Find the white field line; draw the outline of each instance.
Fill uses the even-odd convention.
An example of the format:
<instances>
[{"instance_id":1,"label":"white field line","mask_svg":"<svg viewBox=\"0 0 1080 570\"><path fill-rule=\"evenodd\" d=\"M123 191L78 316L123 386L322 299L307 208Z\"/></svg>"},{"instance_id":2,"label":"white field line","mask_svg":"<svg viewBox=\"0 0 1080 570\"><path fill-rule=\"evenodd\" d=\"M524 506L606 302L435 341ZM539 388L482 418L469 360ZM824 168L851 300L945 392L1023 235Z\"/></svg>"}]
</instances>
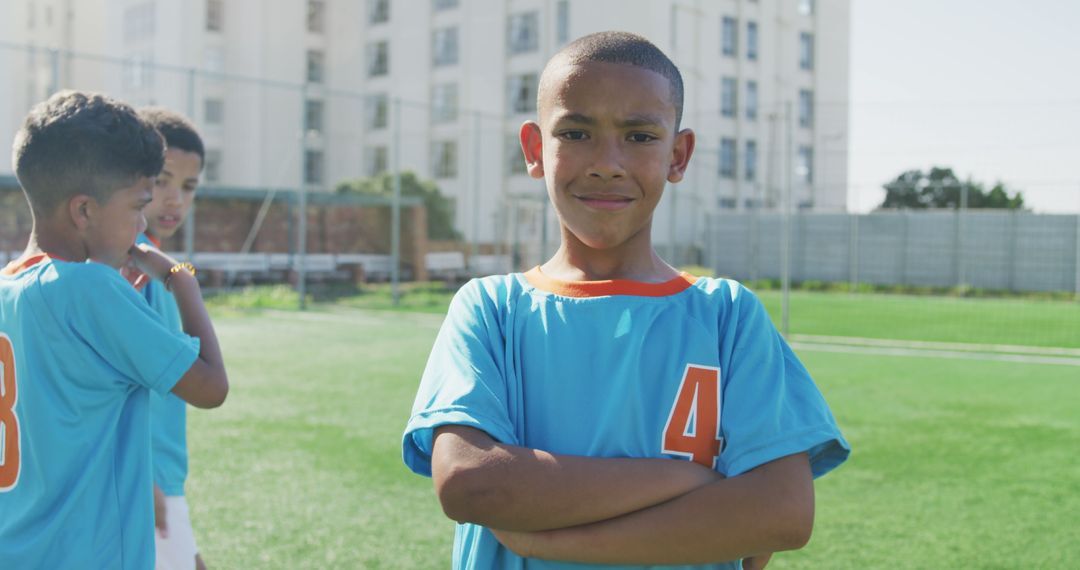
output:
<instances>
[{"instance_id":1,"label":"white field line","mask_svg":"<svg viewBox=\"0 0 1080 570\"><path fill-rule=\"evenodd\" d=\"M849 345L871 347L902 348L1002 354L1018 354L1048 356L1060 356L1080 358L1080 349L1072 348L981 344L946 342L920 341L813 335L795 334L791 336L793 341L839 345Z\"/></svg>"},{"instance_id":2,"label":"white field line","mask_svg":"<svg viewBox=\"0 0 1080 570\"><path fill-rule=\"evenodd\" d=\"M1080 367L1080 357L1071 357L998 353L899 347L833 344L813 342L791 341L791 346L797 350L853 354L862 354L892 356L941 358L1008 362L1030 364L1042 364L1075 366Z\"/></svg>"}]
</instances>

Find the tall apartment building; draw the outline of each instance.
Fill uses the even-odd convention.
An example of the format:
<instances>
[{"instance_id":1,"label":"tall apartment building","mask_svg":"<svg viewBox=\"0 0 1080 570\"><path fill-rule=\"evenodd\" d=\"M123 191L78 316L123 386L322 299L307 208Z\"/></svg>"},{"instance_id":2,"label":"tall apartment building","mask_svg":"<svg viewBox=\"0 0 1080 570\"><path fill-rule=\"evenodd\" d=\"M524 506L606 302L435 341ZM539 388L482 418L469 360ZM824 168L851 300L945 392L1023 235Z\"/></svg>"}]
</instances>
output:
<instances>
[{"instance_id":1,"label":"tall apartment building","mask_svg":"<svg viewBox=\"0 0 1080 570\"><path fill-rule=\"evenodd\" d=\"M295 188L302 182L313 191L332 190L338 181L383 172L398 164L434 181L455 204L457 226L471 242L555 239L553 216L546 212L543 184L526 176L516 136L521 123L535 115L536 80L546 60L566 42L595 30L618 29L644 34L672 57L684 75L686 98L683 123L698 134L698 147L685 181L669 188L653 223L657 241L691 244L704 239L704 212L779 207L790 172L793 208L839 212L846 204L848 95L849 0L295 0L268 2L261 0L9 0L0 10L0 19L16 22L7 44L31 44L45 49L30 52L0 47L0 70L15 88L0 107L0 136L9 137L28 105L58 86L101 90L136 104L163 104L189 113L205 133L208 149L206 184L219 186Z\"/></svg>"}]
</instances>

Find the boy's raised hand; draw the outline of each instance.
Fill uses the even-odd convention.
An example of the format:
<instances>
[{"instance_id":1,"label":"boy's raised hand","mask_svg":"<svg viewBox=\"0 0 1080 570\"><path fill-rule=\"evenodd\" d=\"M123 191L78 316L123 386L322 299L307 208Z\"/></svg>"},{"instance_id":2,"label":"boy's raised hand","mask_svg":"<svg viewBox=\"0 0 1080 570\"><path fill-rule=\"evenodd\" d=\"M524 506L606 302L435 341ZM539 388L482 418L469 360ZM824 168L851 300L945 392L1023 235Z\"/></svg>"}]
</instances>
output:
<instances>
[{"instance_id":1,"label":"boy's raised hand","mask_svg":"<svg viewBox=\"0 0 1080 570\"><path fill-rule=\"evenodd\" d=\"M170 273L171 268L177 265L177 261L159 250L148 244L135 244L128 250L131 258L137 268L151 278L160 280L164 280Z\"/></svg>"}]
</instances>

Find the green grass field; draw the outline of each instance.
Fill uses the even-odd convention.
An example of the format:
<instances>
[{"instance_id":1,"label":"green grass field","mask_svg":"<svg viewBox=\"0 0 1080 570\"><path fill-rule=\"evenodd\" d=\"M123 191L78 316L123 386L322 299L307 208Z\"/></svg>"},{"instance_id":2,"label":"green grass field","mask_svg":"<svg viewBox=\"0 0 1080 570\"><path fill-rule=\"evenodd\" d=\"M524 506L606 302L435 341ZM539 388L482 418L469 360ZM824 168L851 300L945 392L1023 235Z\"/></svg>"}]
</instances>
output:
<instances>
[{"instance_id":1,"label":"green grass field","mask_svg":"<svg viewBox=\"0 0 1080 570\"><path fill-rule=\"evenodd\" d=\"M225 310L215 309L216 322L233 383L229 399L221 410L190 412L191 475L187 488L197 535L205 560L216 568L448 568L453 527L437 507L429 480L410 474L400 461L400 438L425 360L442 315L320 306L311 313ZM807 351L800 354L826 396L854 450L849 462L817 483L817 517L814 538L804 550L777 555L769 568L1080 568L1080 546L1075 539L1076 512L1080 512L1080 464L1073 455L1080 447L1080 367L945 359L836 354ZM986 332L982 321L963 319L959 338L1014 343L1013 337ZM866 337L889 327L823 321L819 324L833 333ZM865 305L858 309L821 309L820 315L860 316L892 313L903 321L902 308L872 310ZM1010 301L981 301L974 313L1012 313ZM1075 329L1066 329L1049 345L1074 346ZM898 335L918 331L894 325ZM1047 319L1069 312L1059 307Z\"/></svg>"}]
</instances>

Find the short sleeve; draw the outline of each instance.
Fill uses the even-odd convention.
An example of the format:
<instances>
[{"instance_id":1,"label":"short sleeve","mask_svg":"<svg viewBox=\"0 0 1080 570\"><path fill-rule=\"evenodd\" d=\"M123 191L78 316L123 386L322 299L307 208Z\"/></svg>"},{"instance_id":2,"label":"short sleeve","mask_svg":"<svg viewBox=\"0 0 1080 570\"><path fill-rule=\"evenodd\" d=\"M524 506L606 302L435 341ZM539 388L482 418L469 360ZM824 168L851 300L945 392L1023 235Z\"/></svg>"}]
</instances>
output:
<instances>
[{"instance_id":1,"label":"short sleeve","mask_svg":"<svg viewBox=\"0 0 1080 570\"><path fill-rule=\"evenodd\" d=\"M144 299L118 272L100 264L88 263L83 266L77 288L66 289L71 298L67 303L66 318L69 324L98 354L124 377L135 384L147 387L163 395L169 393L179 379L187 372L198 357L200 345L199 339L169 328Z\"/></svg>"},{"instance_id":2,"label":"short sleeve","mask_svg":"<svg viewBox=\"0 0 1080 570\"><path fill-rule=\"evenodd\" d=\"M721 425L725 440L719 466L727 476L734 476L781 457L802 452L808 453L814 477L823 475L847 459L850 449L842 435L826 402L807 371L774 326L760 301L748 290L739 286L733 300L733 311L725 330L735 336L727 362L722 401Z\"/></svg>"},{"instance_id":3,"label":"short sleeve","mask_svg":"<svg viewBox=\"0 0 1080 570\"><path fill-rule=\"evenodd\" d=\"M466 285L455 295L428 359L403 439L403 461L413 471L424 476L431 476L431 456L435 429L444 425L463 425L483 430L494 439L503 443L516 444L517 439L508 410L508 390L506 382L504 341L497 302L490 291L475 280Z\"/></svg>"}]
</instances>

